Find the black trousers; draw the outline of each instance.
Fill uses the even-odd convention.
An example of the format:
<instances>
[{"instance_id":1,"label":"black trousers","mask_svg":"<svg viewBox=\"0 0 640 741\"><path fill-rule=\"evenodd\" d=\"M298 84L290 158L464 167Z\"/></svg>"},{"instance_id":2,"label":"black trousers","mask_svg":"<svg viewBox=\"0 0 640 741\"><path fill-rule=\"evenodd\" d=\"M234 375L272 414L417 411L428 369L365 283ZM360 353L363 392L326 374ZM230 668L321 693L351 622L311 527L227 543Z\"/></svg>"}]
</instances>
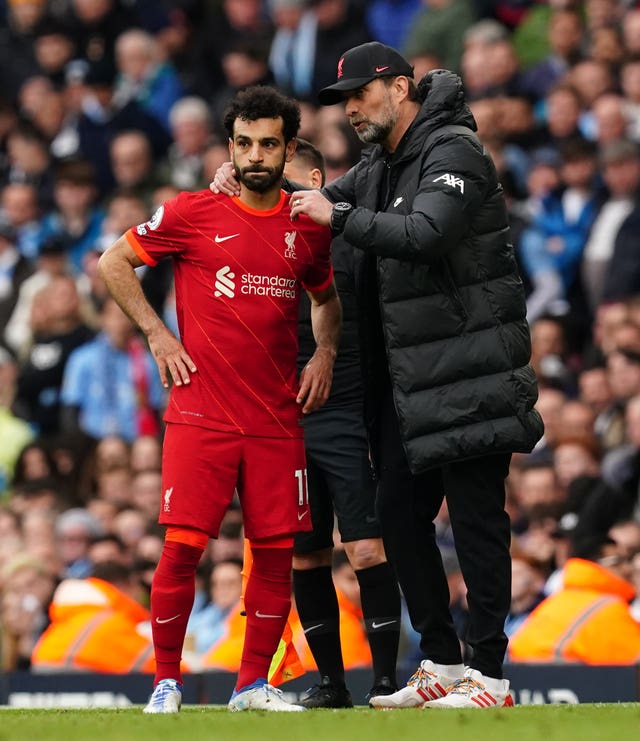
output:
<instances>
[{"instance_id":1,"label":"black trousers","mask_svg":"<svg viewBox=\"0 0 640 741\"><path fill-rule=\"evenodd\" d=\"M502 666L507 645L504 623L509 610L511 594L510 523L505 508L505 479L508 473L511 454L490 455L448 464L415 476L409 471L390 390L382 395L372 439L379 479L377 498L377 509L387 556L395 570L405 598L413 627L421 636L420 646L426 657L437 663L454 664L462 662L460 645L449 610L449 588L435 536L434 520L445 497L447 504L458 558L467 589L469 620L467 641L474 653L469 665L490 677L502 678Z\"/></svg>"}]
</instances>

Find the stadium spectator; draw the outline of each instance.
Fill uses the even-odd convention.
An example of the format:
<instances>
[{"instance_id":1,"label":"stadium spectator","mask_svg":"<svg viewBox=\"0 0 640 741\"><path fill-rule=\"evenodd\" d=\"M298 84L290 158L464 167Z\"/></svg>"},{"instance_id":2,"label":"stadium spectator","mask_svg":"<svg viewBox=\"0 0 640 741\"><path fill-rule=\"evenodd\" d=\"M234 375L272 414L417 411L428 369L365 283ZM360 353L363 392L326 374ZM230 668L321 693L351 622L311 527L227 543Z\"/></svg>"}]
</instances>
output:
<instances>
[{"instance_id":1,"label":"stadium spectator","mask_svg":"<svg viewBox=\"0 0 640 741\"><path fill-rule=\"evenodd\" d=\"M51 159L48 148L48 143L36 127L26 122L11 131L8 135L6 144L7 148L7 160L4 179L7 184L27 184L35 187L39 207L44 208L51 204L52 192Z\"/></svg>"},{"instance_id":2,"label":"stadium spectator","mask_svg":"<svg viewBox=\"0 0 640 741\"><path fill-rule=\"evenodd\" d=\"M16 403L25 419L42 435L60 432L60 393L66 363L74 350L93 338L94 332L82 321L81 302L75 280L70 276L61 275L52 278L48 284L34 295L31 312L31 344L27 354L23 357L18 377Z\"/></svg>"},{"instance_id":3,"label":"stadium spectator","mask_svg":"<svg viewBox=\"0 0 640 741\"><path fill-rule=\"evenodd\" d=\"M114 179L109 159L108 141L119 132L138 129L148 136L155 158L164 155L170 142L170 137L161 124L151 116L133 99L121 104L114 96L115 70L105 61L92 63L89 68L85 82L85 92L82 98L81 112L75 125L75 133L78 144L77 152L73 152L91 161L95 165L97 184L103 195L114 187Z\"/></svg>"},{"instance_id":4,"label":"stadium spectator","mask_svg":"<svg viewBox=\"0 0 640 741\"><path fill-rule=\"evenodd\" d=\"M131 447L130 456L130 465L131 469L134 474L152 471L159 471L161 467L162 448L157 436L147 435L141 435L134 440Z\"/></svg>"},{"instance_id":5,"label":"stadium spectator","mask_svg":"<svg viewBox=\"0 0 640 741\"><path fill-rule=\"evenodd\" d=\"M204 666L215 666L216 646L223 644L230 631L230 623L234 618L231 613L240 601L242 589L242 562L237 560L223 560L214 564L209 577L208 604L200 610L191 614L187 627L187 640L191 639L193 652L201 656L209 656ZM241 643L237 655L237 665L232 669L238 671L242 649ZM242 622L236 618L239 625Z\"/></svg>"},{"instance_id":6,"label":"stadium spectator","mask_svg":"<svg viewBox=\"0 0 640 741\"><path fill-rule=\"evenodd\" d=\"M203 185L202 176L203 156L212 139L210 110L203 99L193 96L183 98L172 107L169 116L170 127L173 141L168 150L166 160L159 165L158 177L182 190L194 190Z\"/></svg>"},{"instance_id":7,"label":"stadium spectator","mask_svg":"<svg viewBox=\"0 0 640 741\"><path fill-rule=\"evenodd\" d=\"M2 668L4 672L30 669L33 648L48 624L48 609L56 582L42 561L26 553L17 553L0 569L0 599L1 645Z\"/></svg>"},{"instance_id":8,"label":"stadium spectator","mask_svg":"<svg viewBox=\"0 0 640 741\"><path fill-rule=\"evenodd\" d=\"M370 34L365 24L362 10L358 5L347 0L315 0L310 5L303 0L275 0L272 5L273 18L276 30L270 53L270 63L278 86L300 99L314 101L318 91L331 82L334 76L334 61L344 49L369 40Z\"/></svg>"},{"instance_id":9,"label":"stadium spectator","mask_svg":"<svg viewBox=\"0 0 640 741\"><path fill-rule=\"evenodd\" d=\"M455 72L459 70L463 47L464 34L475 21L474 4L468 0L431 0L421 2L425 7L417 12L413 18L403 45L403 52L407 58L425 52L435 54L442 63L443 67Z\"/></svg>"},{"instance_id":10,"label":"stadium spectator","mask_svg":"<svg viewBox=\"0 0 640 741\"><path fill-rule=\"evenodd\" d=\"M40 246L44 236L41 220L41 213L36 186L26 183L13 183L5 186L2 190L0 196L0 207L6 220L15 230L15 244L21 255L32 261L38 255Z\"/></svg>"},{"instance_id":11,"label":"stadium spectator","mask_svg":"<svg viewBox=\"0 0 640 741\"><path fill-rule=\"evenodd\" d=\"M162 53L159 42L151 33L140 29L131 29L122 33L115 42L115 54L118 73L114 93L115 98L123 103L129 100L134 100L148 113L154 117L169 131L169 112L174 103L184 95L184 89L178 76L172 65L162 58Z\"/></svg>"},{"instance_id":12,"label":"stadium spectator","mask_svg":"<svg viewBox=\"0 0 640 741\"><path fill-rule=\"evenodd\" d=\"M20 254L15 244L16 230L6 219L0 218L0 282L0 334L4 335L6 327L17 304L21 288L33 272L33 266L27 258Z\"/></svg>"},{"instance_id":13,"label":"stadium spectator","mask_svg":"<svg viewBox=\"0 0 640 741\"><path fill-rule=\"evenodd\" d=\"M88 553L88 557L93 566L107 562L113 562L118 563L124 566L131 566L132 560L132 554L119 536L113 533L109 533L93 538Z\"/></svg>"},{"instance_id":14,"label":"stadium spectator","mask_svg":"<svg viewBox=\"0 0 640 741\"><path fill-rule=\"evenodd\" d=\"M636 594L631 582L631 565L628 557L614 541L607 537L599 536L574 543L573 555L564 566L562 588L541 603L510 639L509 652L512 661L563 662L590 664L636 664L640 657L640 626L630 614L629 603Z\"/></svg>"},{"instance_id":15,"label":"stadium spectator","mask_svg":"<svg viewBox=\"0 0 640 741\"><path fill-rule=\"evenodd\" d=\"M151 143L143 131L122 131L112 137L109 146L109 156L115 183L115 188L137 194L149 208L152 195L158 184L155 175L155 165Z\"/></svg>"},{"instance_id":16,"label":"stadium spectator","mask_svg":"<svg viewBox=\"0 0 640 741\"><path fill-rule=\"evenodd\" d=\"M43 217L44 232L47 237L56 237L62 240L66 246L70 263L75 273L80 274L82 270L82 259L99 237L105 211L97 201L96 173L91 163L85 160L62 161L55 167L53 190L54 208Z\"/></svg>"},{"instance_id":17,"label":"stadium spectator","mask_svg":"<svg viewBox=\"0 0 640 741\"><path fill-rule=\"evenodd\" d=\"M555 10L550 16L547 28L549 47L549 54L543 59L527 69L523 75L523 88L532 98L539 100L545 97L551 88L559 82L569 70L572 64L576 63L582 54L580 48L583 41L583 28L581 16L577 10L567 8Z\"/></svg>"},{"instance_id":18,"label":"stadium spectator","mask_svg":"<svg viewBox=\"0 0 640 741\"><path fill-rule=\"evenodd\" d=\"M132 477L131 486L131 502L142 515L147 518L149 524L157 521L163 489L160 467L156 469L148 469L135 472Z\"/></svg>"},{"instance_id":19,"label":"stadium spectator","mask_svg":"<svg viewBox=\"0 0 640 741\"><path fill-rule=\"evenodd\" d=\"M375 0L367 4L366 13L367 26L375 39L387 45L398 49L402 48L405 39L415 16L421 5L421 0ZM408 60L413 64L413 59ZM439 63L438 67L443 66Z\"/></svg>"},{"instance_id":20,"label":"stadium spectator","mask_svg":"<svg viewBox=\"0 0 640 741\"><path fill-rule=\"evenodd\" d=\"M516 551L512 553L512 581L510 610L505 623L505 633L510 638L535 608L544 598L545 570L539 561Z\"/></svg>"},{"instance_id":21,"label":"stadium spectator","mask_svg":"<svg viewBox=\"0 0 640 741\"><path fill-rule=\"evenodd\" d=\"M33 431L25 421L17 417L12 410L15 402L16 387L18 368L15 360L8 350L0 346L0 491L5 492L12 479L15 464L23 447L33 439L34 435Z\"/></svg>"},{"instance_id":22,"label":"stadium spectator","mask_svg":"<svg viewBox=\"0 0 640 741\"><path fill-rule=\"evenodd\" d=\"M624 229L636 205L638 188L640 187L640 153L636 145L628 140L620 139L606 144L601 151L601 159L603 176L609 195L597 212L583 255L581 270L583 283L589 306L593 309L604 297L604 288L610 263L614 254L618 252L620 260L624 261L629 252L628 240L633 238L630 229Z\"/></svg>"},{"instance_id":23,"label":"stadium spectator","mask_svg":"<svg viewBox=\"0 0 640 741\"><path fill-rule=\"evenodd\" d=\"M151 356L137 334L133 325L113 300L107 300L101 314L101 331L95 339L75 349L69 358L64 370L61 398L62 429L69 431L81 430L96 439L111 434L120 435L130 442L139 434L155 434L158 430L158 414L163 402L164 394Z\"/></svg>"},{"instance_id":24,"label":"stadium spectator","mask_svg":"<svg viewBox=\"0 0 640 741\"><path fill-rule=\"evenodd\" d=\"M78 56L91 63L104 63L114 68L115 62L115 46L117 38L128 29L141 26L134 7L126 5L117 0L72 0L65 4L63 19L69 26L77 47Z\"/></svg>"},{"instance_id":25,"label":"stadium spectator","mask_svg":"<svg viewBox=\"0 0 640 741\"><path fill-rule=\"evenodd\" d=\"M248 86L263 84L274 84L273 76L269 67L269 63L266 52L261 47L240 44L227 48L221 59L225 80L225 84L216 92L211 103L212 121L216 138L225 142L225 135L223 123L224 111L237 92Z\"/></svg>"},{"instance_id":26,"label":"stadium spectator","mask_svg":"<svg viewBox=\"0 0 640 741\"><path fill-rule=\"evenodd\" d=\"M35 645L31 658L33 671L41 673L83 671L120 674L138 671L153 673L155 666L151 641L141 633L140 625L149 622L149 611L139 603L139 589L129 568L118 563L104 562L93 566L93 576L85 579L69 578L63 580L54 593L50 609L51 622Z\"/></svg>"},{"instance_id":27,"label":"stadium spectator","mask_svg":"<svg viewBox=\"0 0 640 741\"><path fill-rule=\"evenodd\" d=\"M84 578L90 575L92 571L92 565L88 557L89 549L92 539L103 534L99 522L83 508L73 508L67 510L58 516L55 526L63 568L62 577L67 578Z\"/></svg>"},{"instance_id":28,"label":"stadium spectator","mask_svg":"<svg viewBox=\"0 0 640 741\"><path fill-rule=\"evenodd\" d=\"M567 142L561 149L560 188L543 197L540 210L534 217L531 226L525 230L520 239L520 257L534 289L527 299L527 319L531 325L544 313L564 314L569 310L570 291L574 286L579 269L580 261L597 208L596 203L595 177L597 169L597 156L595 147L586 141L578 140L573 142Z\"/></svg>"},{"instance_id":29,"label":"stadium spectator","mask_svg":"<svg viewBox=\"0 0 640 741\"><path fill-rule=\"evenodd\" d=\"M33 2L24 2L20 0L10 0L6 4L7 19L0 29L0 88L8 100L15 104L20 86L30 76L37 73L38 69L34 54L33 45L35 29L45 13L47 4L46 0L33 0Z\"/></svg>"},{"instance_id":30,"label":"stadium spectator","mask_svg":"<svg viewBox=\"0 0 640 741\"><path fill-rule=\"evenodd\" d=\"M40 71L47 75L57 90L61 90L65 83L65 66L75 57L76 45L69 25L53 16L49 15L42 18L35 28L33 46L34 55Z\"/></svg>"}]
</instances>

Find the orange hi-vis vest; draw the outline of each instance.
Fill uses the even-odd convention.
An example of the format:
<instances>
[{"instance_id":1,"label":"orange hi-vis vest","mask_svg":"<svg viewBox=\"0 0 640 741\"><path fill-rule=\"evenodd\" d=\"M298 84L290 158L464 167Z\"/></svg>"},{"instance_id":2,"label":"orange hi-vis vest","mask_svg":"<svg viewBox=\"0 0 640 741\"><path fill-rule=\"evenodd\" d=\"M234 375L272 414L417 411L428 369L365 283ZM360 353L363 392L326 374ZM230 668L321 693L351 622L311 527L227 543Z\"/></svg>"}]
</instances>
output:
<instances>
[{"instance_id":1,"label":"orange hi-vis vest","mask_svg":"<svg viewBox=\"0 0 640 741\"><path fill-rule=\"evenodd\" d=\"M139 631L139 624L151 619L148 610L110 583L96 578L81 579L67 579L60 584L55 593L49 610L51 622L35 646L31 658L33 671L91 671L107 673L155 672L155 662L151 640Z\"/></svg>"},{"instance_id":2,"label":"orange hi-vis vest","mask_svg":"<svg viewBox=\"0 0 640 741\"><path fill-rule=\"evenodd\" d=\"M362 611L348 599L340 589L336 588L340 617L340 640L344 666L346 670L372 666L372 658L366 632L364 628ZM297 614L292 612L290 619L293 625L294 635L294 641L304 669L308 671L317 671L317 666L307 642Z\"/></svg>"},{"instance_id":3,"label":"orange hi-vis vest","mask_svg":"<svg viewBox=\"0 0 640 741\"><path fill-rule=\"evenodd\" d=\"M201 663L202 669L222 669L232 672L237 672L240 668L246 625L246 619L243 609L243 605L240 600L225 618L225 631L219 640L215 642L202 658ZM276 686L306 673L300 661L292 640L292 630L287 621L277 650L272 660L268 674L269 683Z\"/></svg>"},{"instance_id":4,"label":"orange hi-vis vest","mask_svg":"<svg viewBox=\"0 0 640 741\"><path fill-rule=\"evenodd\" d=\"M252 565L252 554L249 540L245 538L242 577L242 595L237 605L230 611L225 620L226 628L222 637L202 656L201 665L203 669L216 668L237 672L240 668L246 625L246 619L244 609L244 596ZM297 677L302 676L305 672L293 642L293 632L291 626L291 618L289 617L283 631L279 644L268 671L268 680L274 687Z\"/></svg>"},{"instance_id":5,"label":"orange hi-vis vest","mask_svg":"<svg viewBox=\"0 0 640 741\"><path fill-rule=\"evenodd\" d=\"M629 603L636 594L632 585L594 562L575 558L567 561L563 573L564 584L561 590L545 599L531 614L511 638L509 644L509 656L513 662L576 662L595 665L640 663L640 624L635 621L629 611Z\"/></svg>"}]
</instances>

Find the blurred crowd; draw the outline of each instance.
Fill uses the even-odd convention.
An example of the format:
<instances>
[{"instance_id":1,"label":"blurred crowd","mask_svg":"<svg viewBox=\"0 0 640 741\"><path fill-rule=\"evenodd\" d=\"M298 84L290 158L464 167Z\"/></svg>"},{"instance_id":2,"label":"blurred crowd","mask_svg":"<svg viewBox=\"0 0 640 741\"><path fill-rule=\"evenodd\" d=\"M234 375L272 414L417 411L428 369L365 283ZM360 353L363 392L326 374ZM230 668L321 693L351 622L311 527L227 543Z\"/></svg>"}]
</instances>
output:
<instances>
[{"instance_id":1,"label":"blurred crowd","mask_svg":"<svg viewBox=\"0 0 640 741\"><path fill-rule=\"evenodd\" d=\"M317 145L326 158L328 183L358 159L361 147L338 106L318 108L316 91L335 81L336 63L344 50L374 38L400 49L415 67L416 80L435 67L459 72L484 145L491 151L508 199L513 238L525 286L545 436L530 456L514 456L506 494L513 527L513 596L507 629L511 635L546 596L562 590L564 562L576 556L595 562L640 589L640 4L629 0L0 0L0 627L3 670L96 667L110 672L145 666L140 653L150 642L144 627L151 580L164 536L156 521L163 494L160 470L164 394L154 363L136 330L108 296L95 268L101 252L129 227L149 220L157 207L180 191L205 188L229 153L220 118L234 92L250 84L271 83L302 102L302 136ZM227 666L219 651L233 632L241 587L242 522L235 505L202 561L184 658L192 667ZM91 646L76 664L72 655L54 656L39 639L70 608L85 621L118 614L118 629L141 637L128 657L93 666ZM463 642L466 616L465 593L445 508L438 518L438 535L450 581L452 610ZM176 325L170 264L140 271L140 279L153 306L173 329ZM335 570L355 647L359 613L357 586L344 559L338 557ZM409 667L420 657L410 625L404 633L401 661ZM356 667L370 661L365 643L348 663ZM71 633L60 644L71 651ZM640 621L637 598L631 612Z\"/></svg>"}]
</instances>

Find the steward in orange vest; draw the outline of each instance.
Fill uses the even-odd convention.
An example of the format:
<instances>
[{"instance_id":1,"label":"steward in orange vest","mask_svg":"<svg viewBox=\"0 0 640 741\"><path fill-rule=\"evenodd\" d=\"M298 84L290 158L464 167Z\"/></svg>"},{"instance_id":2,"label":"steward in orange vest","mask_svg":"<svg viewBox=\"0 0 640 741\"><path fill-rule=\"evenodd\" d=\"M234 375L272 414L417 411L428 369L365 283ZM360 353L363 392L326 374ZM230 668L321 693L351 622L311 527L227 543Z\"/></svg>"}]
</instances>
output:
<instances>
[{"instance_id":1,"label":"steward in orange vest","mask_svg":"<svg viewBox=\"0 0 640 741\"><path fill-rule=\"evenodd\" d=\"M242 575L243 579L242 597L225 618L225 629L223 634L202 657L201 665L203 669L216 668L236 673L240 668L246 625L246 619L244 609L244 594L252 564L252 557L249 541L245 538ZM268 682L274 686L278 686L305 673L294 644L290 616L286 624L277 650L273 657L268 674Z\"/></svg>"},{"instance_id":2,"label":"steward in orange vest","mask_svg":"<svg viewBox=\"0 0 640 741\"><path fill-rule=\"evenodd\" d=\"M618 664L634 664L640 661L640 626L631 615L629 605L635 594L634 586L627 580L628 566L615 544L608 542L600 547L591 560L572 558L567 561L563 573L563 588L545 599L531 614L509 641L509 658L515 662L576 662L595 665Z\"/></svg>"},{"instance_id":3,"label":"steward in orange vest","mask_svg":"<svg viewBox=\"0 0 640 741\"><path fill-rule=\"evenodd\" d=\"M57 671L91 671L107 673L155 672L155 661L150 637L140 632L140 624L150 621L149 611L115 585L125 586L129 578L129 570L117 564L100 564L100 573L113 578L114 584L101 578L66 579L56 588L50 608L50 624L39 639L32 653L32 670L36 672Z\"/></svg>"}]
</instances>

